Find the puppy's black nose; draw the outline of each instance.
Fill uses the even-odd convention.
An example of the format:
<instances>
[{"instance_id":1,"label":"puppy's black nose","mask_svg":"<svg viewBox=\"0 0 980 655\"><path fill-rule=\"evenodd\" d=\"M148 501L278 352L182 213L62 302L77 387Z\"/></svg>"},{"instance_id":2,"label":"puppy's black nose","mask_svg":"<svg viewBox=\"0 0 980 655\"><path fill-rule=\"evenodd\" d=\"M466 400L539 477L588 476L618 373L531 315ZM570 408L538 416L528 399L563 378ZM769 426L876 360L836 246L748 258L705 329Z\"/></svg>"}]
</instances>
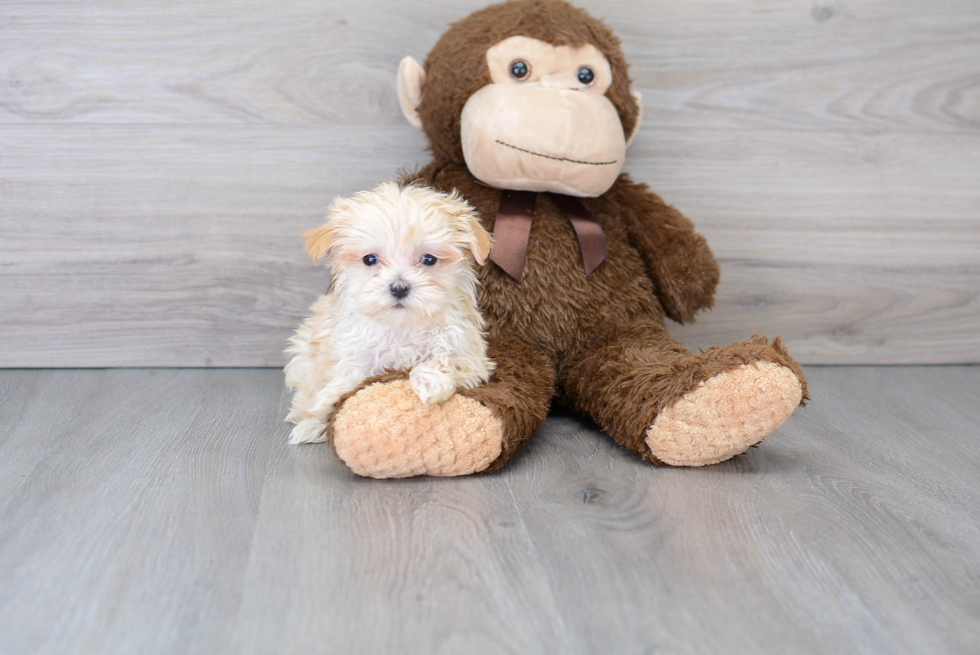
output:
<instances>
[{"instance_id":1,"label":"puppy's black nose","mask_svg":"<svg viewBox=\"0 0 980 655\"><path fill-rule=\"evenodd\" d=\"M399 300L405 298L409 294L411 287L407 284L403 282L397 282L390 285L390 291L393 296Z\"/></svg>"}]
</instances>

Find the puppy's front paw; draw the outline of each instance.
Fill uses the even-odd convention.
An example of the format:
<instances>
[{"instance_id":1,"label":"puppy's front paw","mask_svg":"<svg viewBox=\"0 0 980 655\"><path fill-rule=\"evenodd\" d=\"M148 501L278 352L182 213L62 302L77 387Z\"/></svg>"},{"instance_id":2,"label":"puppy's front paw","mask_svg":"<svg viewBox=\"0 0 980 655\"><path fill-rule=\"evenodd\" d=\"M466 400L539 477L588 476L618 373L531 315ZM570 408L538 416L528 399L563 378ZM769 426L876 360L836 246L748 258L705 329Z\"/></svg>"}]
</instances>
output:
<instances>
[{"instance_id":1,"label":"puppy's front paw","mask_svg":"<svg viewBox=\"0 0 980 655\"><path fill-rule=\"evenodd\" d=\"M450 398L454 394L456 386L452 376L440 370L422 365L412 369L409 375L410 384L424 405L440 403Z\"/></svg>"},{"instance_id":2,"label":"puppy's front paw","mask_svg":"<svg viewBox=\"0 0 980 655\"><path fill-rule=\"evenodd\" d=\"M326 424L316 419L304 419L296 425L291 432L289 440L289 444L294 445L309 443L318 443L326 441Z\"/></svg>"}]
</instances>

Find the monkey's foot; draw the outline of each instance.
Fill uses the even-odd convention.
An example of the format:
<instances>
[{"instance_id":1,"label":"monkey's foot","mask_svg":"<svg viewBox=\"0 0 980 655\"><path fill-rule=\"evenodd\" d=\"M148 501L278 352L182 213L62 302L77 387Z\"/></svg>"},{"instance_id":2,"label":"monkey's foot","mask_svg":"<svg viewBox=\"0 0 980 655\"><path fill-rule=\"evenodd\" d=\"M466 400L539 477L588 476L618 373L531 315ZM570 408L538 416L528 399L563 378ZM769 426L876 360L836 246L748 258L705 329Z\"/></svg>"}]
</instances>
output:
<instances>
[{"instance_id":1,"label":"monkey's foot","mask_svg":"<svg viewBox=\"0 0 980 655\"><path fill-rule=\"evenodd\" d=\"M800 379L786 366L766 361L757 361L713 376L661 412L647 432L646 442L655 458L665 464L677 466L701 466L721 462L745 451L783 424L801 402L803 391Z\"/></svg>"},{"instance_id":2,"label":"monkey's foot","mask_svg":"<svg viewBox=\"0 0 980 655\"><path fill-rule=\"evenodd\" d=\"M503 433L501 421L486 407L475 400L457 394L439 404L424 406L408 380L401 379L388 382L378 382L365 387L346 400L335 414L332 429L334 449L341 460L358 475L375 478L398 478L422 475L441 476L459 476L478 472L487 468L501 454Z\"/></svg>"}]
</instances>

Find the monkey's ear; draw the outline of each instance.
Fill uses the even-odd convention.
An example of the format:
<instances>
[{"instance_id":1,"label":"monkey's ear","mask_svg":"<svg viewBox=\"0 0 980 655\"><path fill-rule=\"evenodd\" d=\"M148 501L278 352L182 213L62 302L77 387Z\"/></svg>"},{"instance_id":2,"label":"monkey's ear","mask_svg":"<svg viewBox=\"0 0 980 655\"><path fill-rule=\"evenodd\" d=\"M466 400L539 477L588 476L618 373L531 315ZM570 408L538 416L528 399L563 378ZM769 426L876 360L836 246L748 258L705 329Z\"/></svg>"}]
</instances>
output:
<instances>
[{"instance_id":1,"label":"monkey's ear","mask_svg":"<svg viewBox=\"0 0 980 655\"><path fill-rule=\"evenodd\" d=\"M638 133L642 122L643 110L642 96L640 92L634 91L631 94L637 106L638 111L635 123L632 132L627 136L626 147L628 148Z\"/></svg>"},{"instance_id":2,"label":"monkey's ear","mask_svg":"<svg viewBox=\"0 0 980 655\"><path fill-rule=\"evenodd\" d=\"M422 85L426 76L425 71L421 64L411 56L406 56L399 64L397 84L397 89L399 104L406 119L410 124L418 128L422 127L421 119L418 113L418 107L421 101Z\"/></svg>"}]
</instances>

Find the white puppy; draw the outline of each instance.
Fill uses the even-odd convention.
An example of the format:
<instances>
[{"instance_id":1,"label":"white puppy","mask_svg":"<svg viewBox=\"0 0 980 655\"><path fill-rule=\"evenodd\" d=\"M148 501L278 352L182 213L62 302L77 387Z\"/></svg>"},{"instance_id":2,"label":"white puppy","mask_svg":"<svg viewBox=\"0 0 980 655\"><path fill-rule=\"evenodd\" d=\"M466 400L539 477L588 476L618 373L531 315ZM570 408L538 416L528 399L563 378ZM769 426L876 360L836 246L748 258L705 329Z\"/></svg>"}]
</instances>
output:
<instances>
[{"instance_id":1,"label":"white puppy","mask_svg":"<svg viewBox=\"0 0 980 655\"><path fill-rule=\"evenodd\" d=\"M476 279L472 260L483 265L491 247L491 237L481 225L473 209L455 193L448 195L423 187L387 183L349 199L335 199L324 225L303 235L312 260L327 257L332 267L329 291L312 305L312 315L299 327L286 352L292 357L285 368L286 385L295 392L287 420L296 424L290 435L290 444L324 442L326 424L338 400L368 377L392 369L411 369L408 380L424 405L449 399L458 387L471 388L487 380L495 365L487 358L483 319L476 306Z\"/></svg>"}]
</instances>

